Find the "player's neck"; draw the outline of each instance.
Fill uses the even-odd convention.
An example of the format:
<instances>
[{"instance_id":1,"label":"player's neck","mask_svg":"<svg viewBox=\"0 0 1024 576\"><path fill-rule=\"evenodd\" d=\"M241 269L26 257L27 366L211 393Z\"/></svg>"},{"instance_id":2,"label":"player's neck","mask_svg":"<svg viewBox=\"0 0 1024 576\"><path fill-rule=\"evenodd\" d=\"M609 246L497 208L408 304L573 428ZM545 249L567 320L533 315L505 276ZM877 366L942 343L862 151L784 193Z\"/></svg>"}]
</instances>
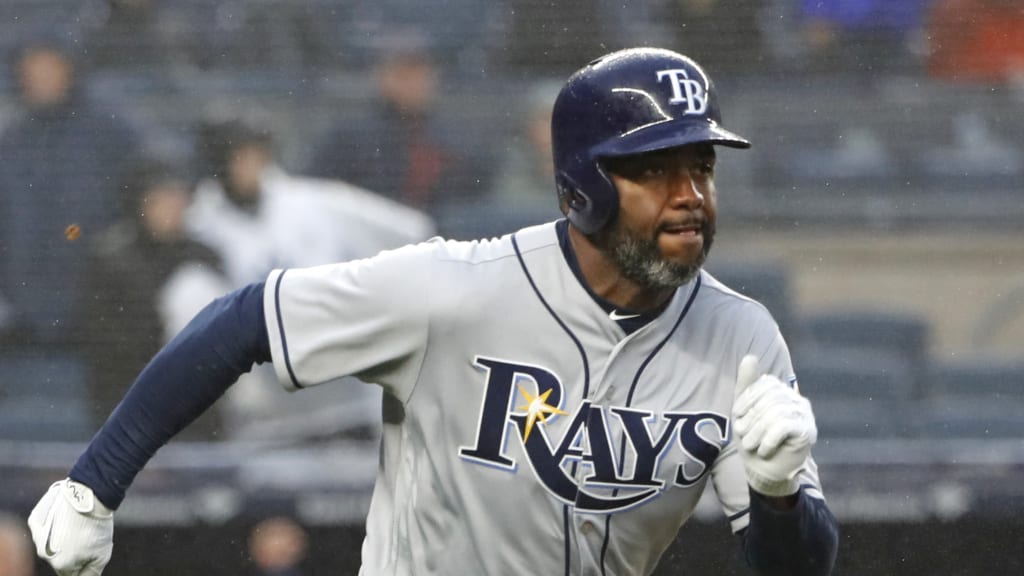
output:
<instances>
[{"instance_id":1,"label":"player's neck","mask_svg":"<svg viewBox=\"0 0 1024 576\"><path fill-rule=\"evenodd\" d=\"M622 309L638 312L654 310L664 305L674 295L675 289L653 289L642 285L624 276L614 261L574 227L569 226L569 239L584 280L594 294Z\"/></svg>"}]
</instances>

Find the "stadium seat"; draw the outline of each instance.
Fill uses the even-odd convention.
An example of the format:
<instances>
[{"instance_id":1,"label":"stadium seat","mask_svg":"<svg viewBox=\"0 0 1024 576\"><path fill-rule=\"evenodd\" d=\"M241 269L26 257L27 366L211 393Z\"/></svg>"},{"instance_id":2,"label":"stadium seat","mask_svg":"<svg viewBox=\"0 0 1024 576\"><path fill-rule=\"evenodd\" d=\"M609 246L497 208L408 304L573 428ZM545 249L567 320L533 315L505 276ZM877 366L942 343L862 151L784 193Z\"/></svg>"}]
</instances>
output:
<instances>
[{"instance_id":1,"label":"stadium seat","mask_svg":"<svg viewBox=\"0 0 1024 576\"><path fill-rule=\"evenodd\" d=\"M1008 400L992 396L973 398L949 395L945 395L923 400L918 416L918 435L925 438L952 439L1024 439L1024 402L1020 399Z\"/></svg>"},{"instance_id":2,"label":"stadium seat","mask_svg":"<svg viewBox=\"0 0 1024 576\"><path fill-rule=\"evenodd\" d=\"M83 361L73 354L62 352L45 352L29 350L13 350L0 353L0 439L46 441L78 441L87 440L92 431L91 417L88 408L87 370Z\"/></svg>"},{"instance_id":3,"label":"stadium seat","mask_svg":"<svg viewBox=\"0 0 1024 576\"><path fill-rule=\"evenodd\" d=\"M935 361L930 365L926 393L930 396L944 395L974 397L989 397L1024 400L1024 360L972 356L968 358Z\"/></svg>"},{"instance_id":4,"label":"stadium seat","mask_svg":"<svg viewBox=\"0 0 1024 576\"><path fill-rule=\"evenodd\" d=\"M801 355L815 355L818 350L842 351L848 354L856 354L861 351L873 354L877 357L889 356L908 365L918 396L928 367L931 326L925 317L911 312L862 309L833 310L805 315L801 320L802 330Z\"/></svg>"},{"instance_id":5,"label":"stadium seat","mask_svg":"<svg viewBox=\"0 0 1024 576\"><path fill-rule=\"evenodd\" d=\"M817 425L819 442L841 439L879 439L909 437L915 429L915 421L906 419L906 414L897 405L887 404L879 400L847 399L825 396L811 399Z\"/></svg>"},{"instance_id":6,"label":"stadium seat","mask_svg":"<svg viewBox=\"0 0 1024 576\"><path fill-rule=\"evenodd\" d=\"M794 361L801 392L807 394L854 399L858 398L898 403L912 400L914 395L912 366L901 357L871 350L845 349L819 349L817 353L804 355Z\"/></svg>"},{"instance_id":7,"label":"stadium seat","mask_svg":"<svg viewBox=\"0 0 1024 576\"><path fill-rule=\"evenodd\" d=\"M954 438L1024 438L1024 362L1012 359L994 359L980 356L960 359L934 362L928 372L925 395L919 415L919 435L926 437L949 439Z\"/></svg>"},{"instance_id":8,"label":"stadium seat","mask_svg":"<svg viewBox=\"0 0 1024 576\"><path fill-rule=\"evenodd\" d=\"M45 398L22 397L0 401L0 440L72 442L88 440L93 428L85 403L78 399L60 398L52 400Z\"/></svg>"},{"instance_id":9,"label":"stadium seat","mask_svg":"<svg viewBox=\"0 0 1024 576\"><path fill-rule=\"evenodd\" d=\"M914 432L914 421L908 417L908 408L913 401L913 383L911 367L899 357L862 350L836 350L823 349L798 359L795 367L801 392L811 400L821 438L877 438L907 436Z\"/></svg>"}]
</instances>

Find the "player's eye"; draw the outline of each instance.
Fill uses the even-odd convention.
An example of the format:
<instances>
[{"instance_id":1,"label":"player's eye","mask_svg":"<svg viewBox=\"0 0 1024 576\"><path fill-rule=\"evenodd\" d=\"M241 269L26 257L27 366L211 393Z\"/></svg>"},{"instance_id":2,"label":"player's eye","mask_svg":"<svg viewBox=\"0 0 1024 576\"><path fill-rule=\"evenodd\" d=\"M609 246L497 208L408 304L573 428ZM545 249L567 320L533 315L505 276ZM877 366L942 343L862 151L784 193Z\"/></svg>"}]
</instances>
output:
<instances>
[{"instance_id":1,"label":"player's eye","mask_svg":"<svg viewBox=\"0 0 1024 576\"><path fill-rule=\"evenodd\" d=\"M709 177L714 174L715 157L713 152L688 158L670 150L662 152L648 153L625 157L610 158L605 161L605 167L610 172L631 181L638 182L649 182L666 178L677 175L682 176L688 172L694 176Z\"/></svg>"},{"instance_id":2,"label":"player's eye","mask_svg":"<svg viewBox=\"0 0 1024 576\"><path fill-rule=\"evenodd\" d=\"M609 159L606 163L607 169L612 173L631 181L644 181L663 176L667 171L666 164L657 157L653 157L649 156L641 156Z\"/></svg>"},{"instance_id":3,"label":"player's eye","mask_svg":"<svg viewBox=\"0 0 1024 576\"><path fill-rule=\"evenodd\" d=\"M701 174L705 176L710 176L714 175L715 169L714 162L706 161L702 161L697 163L696 170Z\"/></svg>"}]
</instances>

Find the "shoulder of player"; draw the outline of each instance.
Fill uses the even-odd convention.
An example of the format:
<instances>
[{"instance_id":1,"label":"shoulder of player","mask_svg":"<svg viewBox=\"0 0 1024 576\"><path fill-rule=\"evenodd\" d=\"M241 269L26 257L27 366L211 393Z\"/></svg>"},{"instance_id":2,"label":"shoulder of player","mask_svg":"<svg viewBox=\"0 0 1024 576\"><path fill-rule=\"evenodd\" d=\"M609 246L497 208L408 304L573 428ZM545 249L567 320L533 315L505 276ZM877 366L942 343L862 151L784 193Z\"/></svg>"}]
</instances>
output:
<instances>
[{"instance_id":1,"label":"shoulder of player","mask_svg":"<svg viewBox=\"0 0 1024 576\"><path fill-rule=\"evenodd\" d=\"M529 227L497 237L467 241L463 240L451 240L435 237L428 241L433 246L437 260L476 266L516 258L520 254L540 249L553 247L557 249L557 238L553 222Z\"/></svg>"},{"instance_id":2,"label":"shoulder of player","mask_svg":"<svg viewBox=\"0 0 1024 576\"><path fill-rule=\"evenodd\" d=\"M470 313L473 308L466 306L467 299L480 304L504 298L515 283L523 278L518 239L520 232L495 238L471 240L457 240L434 237L425 241L382 252L370 259L341 266L367 272L359 274L376 289L404 295L395 297L410 303L415 301L417 310L426 311L453 319ZM557 240L552 228L551 236L557 251ZM535 241L527 234L524 239L529 244Z\"/></svg>"},{"instance_id":3,"label":"shoulder of player","mask_svg":"<svg viewBox=\"0 0 1024 576\"><path fill-rule=\"evenodd\" d=\"M522 265L517 257L516 234L497 238L467 241L447 239L437 236L424 241L382 251L373 257L321 267L303 273L338 279L344 284L355 282L370 291L390 294L395 298L423 309L425 302L431 302L430 308L444 308L461 306L469 293L478 301L507 290L512 279L517 277Z\"/></svg>"}]
</instances>

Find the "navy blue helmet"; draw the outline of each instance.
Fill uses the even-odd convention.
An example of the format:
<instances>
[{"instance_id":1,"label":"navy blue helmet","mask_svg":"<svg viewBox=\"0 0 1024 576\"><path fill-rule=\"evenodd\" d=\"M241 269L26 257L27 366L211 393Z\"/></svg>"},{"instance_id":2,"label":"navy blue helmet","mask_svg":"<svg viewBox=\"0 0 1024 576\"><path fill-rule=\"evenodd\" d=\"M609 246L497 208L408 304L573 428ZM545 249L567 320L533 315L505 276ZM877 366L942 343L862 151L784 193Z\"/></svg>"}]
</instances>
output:
<instances>
[{"instance_id":1,"label":"navy blue helmet","mask_svg":"<svg viewBox=\"0 0 1024 576\"><path fill-rule=\"evenodd\" d=\"M634 48L614 52L593 61L570 76L557 97L552 114L552 140L554 165L559 198L568 204L568 219L581 231L588 234L596 232L614 219L618 209L618 193L601 163L604 158L627 156L699 142L705 142L737 148L749 148L750 144L746 139L723 128L715 88L705 71L690 57L668 50L653 48Z\"/></svg>"}]
</instances>

